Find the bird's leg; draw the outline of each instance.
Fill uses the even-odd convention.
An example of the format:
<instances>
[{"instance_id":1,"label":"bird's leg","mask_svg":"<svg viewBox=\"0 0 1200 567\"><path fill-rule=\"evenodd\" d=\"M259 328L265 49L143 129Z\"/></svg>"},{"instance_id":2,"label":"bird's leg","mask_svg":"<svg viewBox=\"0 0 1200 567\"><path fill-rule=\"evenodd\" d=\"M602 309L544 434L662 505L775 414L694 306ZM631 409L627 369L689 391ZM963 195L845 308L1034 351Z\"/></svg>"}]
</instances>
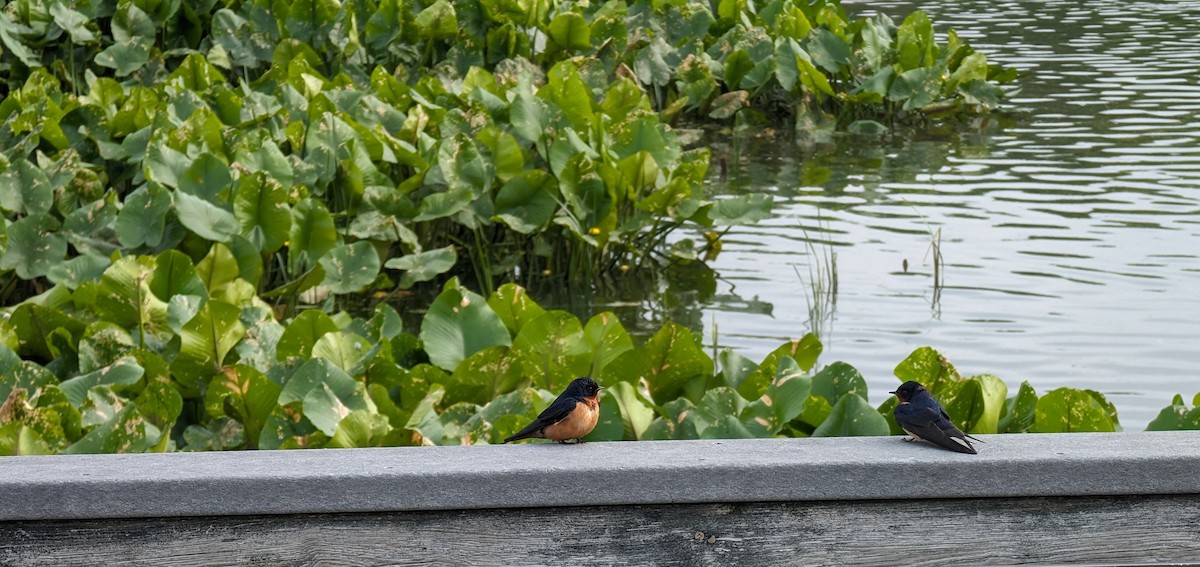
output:
<instances>
[{"instance_id":1,"label":"bird's leg","mask_svg":"<svg viewBox=\"0 0 1200 567\"><path fill-rule=\"evenodd\" d=\"M917 441L917 438L907 436L902 438L904 442L913 442Z\"/></svg>"}]
</instances>

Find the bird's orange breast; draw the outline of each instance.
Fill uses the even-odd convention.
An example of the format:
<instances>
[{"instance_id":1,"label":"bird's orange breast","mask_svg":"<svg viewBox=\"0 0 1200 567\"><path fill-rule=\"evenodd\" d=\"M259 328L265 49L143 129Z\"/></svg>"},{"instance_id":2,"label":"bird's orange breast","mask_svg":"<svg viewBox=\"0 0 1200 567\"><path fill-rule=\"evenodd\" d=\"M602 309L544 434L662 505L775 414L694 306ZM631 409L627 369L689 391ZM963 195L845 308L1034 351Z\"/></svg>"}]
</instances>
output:
<instances>
[{"instance_id":1,"label":"bird's orange breast","mask_svg":"<svg viewBox=\"0 0 1200 567\"><path fill-rule=\"evenodd\" d=\"M599 412L599 403L594 397L578 403L572 412L564 419L544 428L544 438L559 441L582 438L592 431L598 422Z\"/></svg>"}]
</instances>

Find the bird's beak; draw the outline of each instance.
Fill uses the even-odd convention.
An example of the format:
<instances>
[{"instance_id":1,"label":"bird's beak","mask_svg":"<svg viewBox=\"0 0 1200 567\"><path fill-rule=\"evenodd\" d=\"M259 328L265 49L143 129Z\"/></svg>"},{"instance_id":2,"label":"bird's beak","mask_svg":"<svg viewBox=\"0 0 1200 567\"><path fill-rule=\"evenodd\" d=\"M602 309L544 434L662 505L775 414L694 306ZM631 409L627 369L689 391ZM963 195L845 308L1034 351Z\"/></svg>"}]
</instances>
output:
<instances>
[{"instance_id":1,"label":"bird's beak","mask_svg":"<svg viewBox=\"0 0 1200 567\"><path fill-rule=\"evenodd\" d=\"M887 393L892 394L893 394L893 395L897 393L895 391L891 391Z\"/></svg>"}]
</instances>

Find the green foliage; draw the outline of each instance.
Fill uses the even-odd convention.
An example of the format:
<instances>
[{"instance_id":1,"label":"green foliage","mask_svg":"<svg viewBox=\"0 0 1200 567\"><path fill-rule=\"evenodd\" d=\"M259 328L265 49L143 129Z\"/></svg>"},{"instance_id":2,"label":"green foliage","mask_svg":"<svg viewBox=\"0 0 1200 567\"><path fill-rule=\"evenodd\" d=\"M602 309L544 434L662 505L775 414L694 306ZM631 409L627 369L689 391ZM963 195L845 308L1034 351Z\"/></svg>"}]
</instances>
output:
<instances>
[{"instance_id":1,"label":"green foliage","mask_svg":"<svg viewBox=\"0 0 1200 567\"><path fill-rule=\"evenodd\" d=\"M1200 392L1190 401L1193 407L1189 408L1185 402L1182 395L1178 394L1174 397L1171 405L1162 409L1158 415L1147 427L1147 431L1184 430L1200 430Z\"/></svg>"},{"instance_id":2,"label":"green foliage","mask_svg":"<svg viewBox=\"0 0 1200 567\"><path fill-rule=\"evenodd\" d=\"M506 281L534 283L541 279L603 282L614 274L715 251L719 230L703 250L688 240L666 247L671 232L757 222L770 212L771 198L759 194L712 201L704 191L708 149L686 149L670 123L678 118L727 120L754 111L851 128L987 111L1001 97L996 82L1012 77L947 31L945 45L935 42L932 22L918 11L897 25L885 16L851 20L836 2L718 2L503 3L412 0L308 1L282 7L259 1L227 3L11 3L0 15L4 76L0 96L0 208L6 221L0 275L6 305L35 296L43 279L76 288L120 256L147 255L178 247L197 260L218 242L230 249L249 284L281 301L311 290L315 297L411 287L444 274L466 276L488 293Z\"/></svg>"},{"instance_id":3,"label":"green foliage","mask_svg":"<svg viewBox=\"0 0 1200 567\"><path fill-rule=\"evenodd\" d=\"M728 350L711 359L690 330L670 323L644 342L636 344L612 313L600 313L585 323L564 312L541 309L520 287L507 283L485 299L451 280L422 320L419 338L405 331L396 311L382 304L367 318L307 310L283 323L256 295L237 291L246 287L231 253L210 255L198 265L171 249L154 256L127 256L110 266L95 287L111 286L106 293L63 290L60 307L25 304L14 308L7 324L35 327L43 340L0 344L0 444L1 454L24 454L497 443L532 420L574 376L591 374L604 385L600 423L588 440L620 440L872 435L891 434L891 400L878 409L867 404L867 383L854 367L839 361L815 370L821 346L813 334L783 344L757 364ZM956 422L969 433L1120 430L1114 407L1099 392L1061 388L1039 397L1026 382L1007 400L1007 386L991 374L963 378L939 352L922 346L896 368L899 379L924 378ZM1177 397L1150 429L1195 428L1195 411ZM119 293L144 299L118 302Z\"/></svg>"},{"instance_id":4,"label":"green foliage","mask_svg":"<svg viewBox=\"0 0 1200 567\"><path fill-rule=\"evenodd\" d=\"M714 200L703 190L710 154L706 148L689 149L671 124L675 119L737 120L750 110L794 117L798 131L830 125L873 136L901 123L982 113L1000 100L999 82L1014 78L948 32L940 45L928 18L917 11L898 25L885 16L851 20L835 1L574 3L398 0L251 2L10 3L0 13L0 214L0 455L498 442L541 411L568 380L593 375L606 386L599 425L589 440L886 434L891 412L868 407L863 376L842 362L814 371L822 347L814 335L783 344L758 364L727 351L712 361L690 329L670 323L638 345L611 312L587 320L541 308L513 283L604 282L615 273L714 255L725 228L766 218L773 200L761 194ZM920 349L897 368L897 377L925 381L970 432L1117 429L1115 409L1094 391L1057 390L1040 398L1025 384L1013 399L998 379L984 375L964 379L933 349ZM348 296L368 301L422 285L443 287L415 333L405 331L395 310L379 304L369 317L348 315ZM680 228L706 233L707 245L670 236Z\"/></svg>"},{"instance_id":5,"label":"green foliage","mask_svg":"<svg viewBox=\"0 0 1200 567\"><path fill-rule=\"evenodd\" d=\"M1016 395L1006 398L1009 389L999 378L986 374L963 378L950 361L931 347L920 347L896 367L895 374L901 381L916 380L925 385L961 429L968 433L1089 432L1121 431L1115 407L1098 391L1069 388L1059 388L1039 397L1027 381L1022 383ZM891 398L878 409L888 422L892 433L901 433L891 414L897 400Z\"/></svg>"},{"instance_id":6,"label":"green foliage","mask_svg":"<svg viewBox=\"0 0 1200 567\"><path fill-rule=\"evenodd\" d=\"M1059 388L1041 396L1038 400L1035 411L1034 432L1059 433L1083 431L1115 431L1119 429L1115 416L1115 410L1100 393L1090 390L1082 390L1067 388Z\"/></svg>"}]
</instances>

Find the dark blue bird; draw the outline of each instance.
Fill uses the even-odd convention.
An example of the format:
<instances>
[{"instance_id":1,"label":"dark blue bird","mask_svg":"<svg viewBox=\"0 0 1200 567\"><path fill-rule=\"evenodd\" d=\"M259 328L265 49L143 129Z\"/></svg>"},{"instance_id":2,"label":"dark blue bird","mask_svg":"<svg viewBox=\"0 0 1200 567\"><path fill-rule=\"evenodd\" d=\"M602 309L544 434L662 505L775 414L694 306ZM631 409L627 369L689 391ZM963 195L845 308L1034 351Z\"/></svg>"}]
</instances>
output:
<instances>
[{"instance_id":1,"label":"dark blue bird","mask_svg":"<svg viewBox=\"0 0 1200 567\"><path fill-rule=\"evenodd\" d=\"M966 434L957 428L935 398L919 382L909 381L903 384L895 391L890 393L895 394L899 401L894 410L894 416L898 425L915 440L923 440L953 451L971 454L978 454L970 440L978 440Z\"/></svg>"},{"instance_id":2,"label":"dark blue bird","mask_svg":"<svg viewBox=\"0 0 1200 567\"><path fill-rule=\"evenodd\" d=\"M544 438L563 443L569 440L579 441L594 429L598 421L599 411L598 392L602 389L592 378L582 377L572 381L567 387L533 422L515 434L505 439L503 443L530 438Z\"/></svg>"}]
</instances>

